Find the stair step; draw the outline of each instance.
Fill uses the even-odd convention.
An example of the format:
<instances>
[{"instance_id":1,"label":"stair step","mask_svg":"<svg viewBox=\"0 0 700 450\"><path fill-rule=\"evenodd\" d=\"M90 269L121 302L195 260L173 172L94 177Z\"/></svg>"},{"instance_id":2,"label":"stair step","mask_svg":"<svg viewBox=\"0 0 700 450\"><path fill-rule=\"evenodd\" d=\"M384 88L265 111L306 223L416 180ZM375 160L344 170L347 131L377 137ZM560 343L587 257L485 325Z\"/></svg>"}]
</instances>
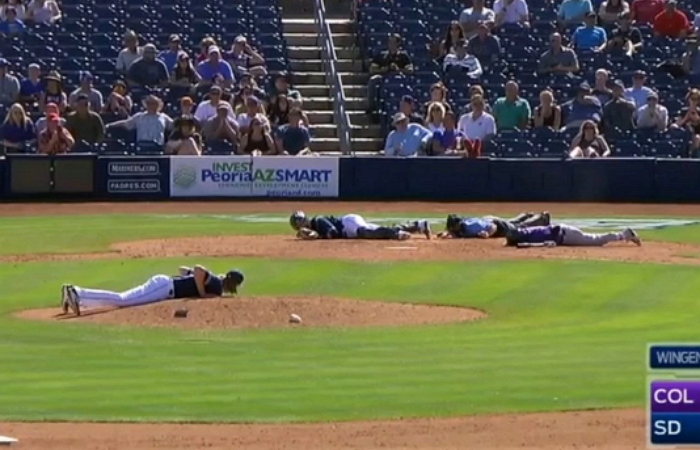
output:
<instances>
[{"instance_id":1,"label":"stair step","mask_svg":"<svg viewBox=\"0 0 700 450\"><path fill-rule=\"evenodd\" d=\"M333 99L330 97L304 97L304 107L313 110L333 110ZM346 97L345 102L346 109L353 111L365 112L367 107L366 99L362 97Z\"/></svg>"},{"instance_id":2,"label":"stair step","mask_svg":"<svg viewBox=\"0 0 700 450\"><path fill-rule=\"evenodd\" d=\"M351 146L354 151L359 152L377 152L383 150L383 139L377 138L358 138L352 140ZM338 138L316 138L311 140L310 145L311 150L317 152L336 152L340 151L340 143Z\"/></svg>"},{"instance_id":3,"label":"stair step","mask_svg":"<svg viewBox=\"0 0 700 450\"><path fill-rule=\"evenodd\" d=\"M283 35L288 45L293 46L318 46L320 37L315 31L307 33L292 33L284 31ZM351 47L355 42L355 38L354 34L346 33L335 33L333 36L334 45L338 47Z\"/></svg>"},{"instance_id":4,"label":"stair step","mask_svg":"<svg viewBox=\"0 0 700 450\"><path fill-rule=\"evenodd\" d=\"M366 126L352 126L351 131L351 136L354 138L382 138L381 127L378 125L370 125ZM336 124L318 124L314 125L311 125L311 129L315 138L333 138L337 137L338 127Z\"/></svg>"},{"instance_id":5,"label":"stair step","mask_svg":"<svg viewBox=\"0 0 700 450\"><path fill-rule=\"evenodd\" d=\"M332 138L316 138L312 139L309 146L312 151L317 152L331 152L340 151L340 145L339 140L336 136Z\"/></svg>"},{"instance_id":6,"label":"stair step","mask_svg":"<svg viewBox=\"0 0 700 450\"><path fill-rule=\"evenodd\" d=\"M295 85L306 84L310 84L314 85L323 84L326 82L325 77L326 77L324 72L295 72L294 75ZM341 79L344 84L361 85L366 84L369 77L366 73L346 72L340 72Z\"/></svg>"},{"instance_id":7,"label":"stair step","mask_svg":"<svg viewBox=\"0 0 700 450\"><path fill-rule=\"evenodd\" d=\"M356 152L378 152L383 150L384 138L353 138L351 141L351 148Z\"/></svg>"},{"instance_id":8,"label":"stair step","mask_svg":"<svg viewBox=\"0 0 700 450\"><path fill-rule=\"evenodd\" d=\"M293 59L321 59L322 57L320 48L315 43L309 46L305 45L299 45L295 46L289 43L289 40L287 43L288 58ZM359 49L351 47L336 47L336 55L338 59L356 59L360 57Z\"/></svg>"},{"instance_id":9,"label":"stair step","mask_svg":"<svg viewBox=\"0 0 700 450\"><path fill-rule=\"evenodd\" d=\"M310 124L329 124L334 123L334 115L332 110L305 110L309 118ZM371 124L370 117L363 111L348 111L349 118L352 125L359 125L363 126Z\"/></svg>"},{"instance_id":10,"label":"stair step","mask_svg":"<svg viewBox=\"0 0 700 450\"><path fill-rule=\"evenodd\" d=\"M356 42L356 38L355 34L351 33L333 33L333 42L336 47L352 47Z\"/></svg>"},{"instance_id":11,"label":"stair step","mask_svg":"<svg viewBox=\"0 0 700 450\"><path fill-rule=\"evenodd\" d=\"M292 72L318 72L323 71L323 59L290 59L289 61ZM363 71L363 63L361 60L345 59L338 59L336 62L336 69L341 72L359 72Z\"/></svg>"},{"instance_id":12,"label":"stair step","mask_svg":"<svg viewBox=\"0 0 700 450\"><path fill-rule=\"evenodd\" d=\"M302 18L284 18L282 21L284 31L288 33L316 33L317 31L314 19ZM354 32L354 27L352 21L347 19L326 19L331 28L331 33L342 33L349 34Z\"/></svg>"},{"instance_id":13,"label":"stair step","mask_svg":"<svg viewBox=\"0 0 700 450\"><path fill-rule=\"evenodd\" d=\"M317 85L295 85L295 89L299 90L303 97L331 97L331 89L327 84L323 85ZM345 97L355 97L366 98L366 86L362 85L351 85L343 84Z\"/></svg>"}]
</instances>

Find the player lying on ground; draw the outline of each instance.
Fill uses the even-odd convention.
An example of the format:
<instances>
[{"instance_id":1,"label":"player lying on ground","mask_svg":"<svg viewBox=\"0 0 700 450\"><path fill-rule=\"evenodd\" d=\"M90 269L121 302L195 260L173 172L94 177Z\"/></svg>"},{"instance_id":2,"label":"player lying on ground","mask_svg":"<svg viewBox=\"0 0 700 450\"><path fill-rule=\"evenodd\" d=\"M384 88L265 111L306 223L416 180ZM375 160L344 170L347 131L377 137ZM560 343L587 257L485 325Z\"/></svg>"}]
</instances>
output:
<instances>
[{"instance_id":1,"label":"player lying on ground","mask_svg":"<svg viewBox=\"0 0 700 450\"><path fill-rule=\"evenodd\" d=\"M587 233L575 227L563 224L557 224L555 225L530 227L513 229L508 232L506 238L506 246L527 247L579 246L603 246L611 242L621 241L632 242L641 247L641 240L635 231L629 228L619 232L612 232L597 234Z\"/></svg>"},{"instance_id":2,"label":"player lying on ground","mask_svg":"<svg viewBox=\"0 0 700 450\"><path fill-rule=\"evenodd\" d=\"M302 211L296 211L290 217L290 224L297 233L298 238L307 240L318 239L393 239L402 240L409 239L412 233L422 233L430 240L431 232L428 222L424 220L416 221L401 225L397 225L390 227L369 223L361 216L356 214L350 214L339 217L331 216L317 216L310 218Z\"/></svg>"},{"instance_id":3,"label":"player lying on ground","mask_svg":"<svg viewBox=\"0 0 700 450\"><path fill-rule=\"evenodd\" d=\"M217 275L197 264L194 268L184 267L179 268L180 275L176 276L158 275L153 276L144 283L127 291L121 292L84 288L67 284L62 286L61 305L65 315L69 308L79 317L82 308L113 306L118 307L127 307L148 304L172 299L187 298L200 298L221 297L225 292L232 293L237 293L237 287L241 285L244 280L243 274L237 270L231 270L224 275Z\"/></svg>"},{"instance_id":4,"label":"player lying on ground","mask_svg":"<svg viewBox=\"0 0 700 450\"><path fill-rule=\"evenodd\" d=\"M446 231L437 234L439 238L500 238L505 237L508 231L516 228L532 226L542 226L549 225L551 220L550 214L546 211L538 214L532 213L523 213L511 219L504 219L493 216L487 216L479 218L469 217L463 217L453 214L448 216L446 222Z\"/></svg>"}]
</instances>

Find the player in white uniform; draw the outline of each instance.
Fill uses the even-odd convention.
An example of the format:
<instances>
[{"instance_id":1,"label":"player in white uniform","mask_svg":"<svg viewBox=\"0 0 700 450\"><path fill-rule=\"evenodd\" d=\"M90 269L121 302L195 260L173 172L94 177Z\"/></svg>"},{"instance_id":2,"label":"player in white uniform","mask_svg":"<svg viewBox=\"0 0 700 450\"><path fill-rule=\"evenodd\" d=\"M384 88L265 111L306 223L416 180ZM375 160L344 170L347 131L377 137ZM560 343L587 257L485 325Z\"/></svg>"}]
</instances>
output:
<instances>
[{"instance_id":1,"label":"player in white uniform","mask_svg":"<svg viewBox=\"0 0 700 450\"><path fill-rule=\"evenodd\" d=\"M363 217L357 214L348 214L340 217L332 216L317 216L310 218L302 211L296 211L290 217L290 225L298 232L297 236L304 239L393 239L402 240L409 239L412 233L423 233L428 239L432 238L429 224L426 220L416 221L405 224L388 227L367 222Z\"/></svg>"}]
</instances>

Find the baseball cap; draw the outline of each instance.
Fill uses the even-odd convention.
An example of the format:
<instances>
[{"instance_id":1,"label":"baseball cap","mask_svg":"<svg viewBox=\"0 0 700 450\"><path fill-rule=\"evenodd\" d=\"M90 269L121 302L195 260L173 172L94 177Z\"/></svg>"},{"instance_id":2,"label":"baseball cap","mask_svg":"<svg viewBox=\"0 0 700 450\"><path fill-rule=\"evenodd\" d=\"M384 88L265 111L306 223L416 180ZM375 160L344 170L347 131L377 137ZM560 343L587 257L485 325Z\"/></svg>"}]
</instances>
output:
<instances>
[{"instance_id":1,"label":"baseball cap","mask_svg":"<svg viewBox=\"0 0 700 450\"><path fill-rule=\"evenodd\" d=\"M32 69L41 70L41 68L39 64L36 63L32 63L28 65L28 69Z\"/></svg>"},{"instance_id":2,"label":"baseball cap","mask_svg":"<svg viewBox=\"0 0 700 450\"><path fill-rule=\"evenodd\" d=\"M81 81L86 80L91 80L94 78L90 71L81 71L80 73L80 77L79 77Z\"/></svg>"},{"instance_id":3,"label":"baseball cap","mask_svg":"<svg viewBox=\"0 0 700 450\"><path fill-rule=\"evenodd\" d=\"M408 95L404 95L401 99L401 101L406 103L413 104L415 103L415 100L412 96Z\"/></svg>"},{"instance_id":4,"label":"baseball cap","mask_svg":"<svg viewBox=\"0 0 700 450\"><path fill-rule=\"evenodd\" d=\"M595 12L591 11L588 11L585 15L586 18L592 18L596 17L596 16Z\"/></svg>"},{"instance_id":5,"label":"baseball cap","mask_svg":"<svg viewBox=\"0 0 700 450\"><path fill-rule=\"evenodd\" d=\"M582 82L578 87L578 90L581 91L591 91L591 89L590 85L586 82Z\"/></svg>"},{"instance_id":6,"label":"baseball cap","mask_svg":"<svg viewBox=\"0 0 700 450\"><path fill-rule=\"evenodd\" d=\"M8 60L4 58L0 58L0 67L5 67L9 65L9 64Z\"/></svg>"},{"instance_id":7,"label":"baseball cap","mask_svg":"<svg viewBox=\"0 0 700 450\"><path fill-rule=\"evenodd\" d=\"M228 103L224 102L220 102L217 107L217 111L222 110L226 110L227 112L229 108Z\"/></svg>"},{"instance_id":8,"label":"baseball cap","mask_svg":"<svg viewBox=\"0 0 700 450\"><path fill-rule=\"evenodd\" d=\"M404 113L400 112L393 116L392 124L396 124L403 121L408 120L408 118Z\"/></svg>"},{"instance_id":9,"label":"baseball cap","mask_svg":"<svg viewBox=\"0 0 700 450\"><path fill-rule=\"evenodd\" d=\"M210 87L209 92L210 93L214 93L221 94L222 92L222 91L221 87L214 85Z\"/></svg>"},{"instance_id":10,"label":"baseball cap","mask_svg":"<svg viewBox=\"0 0 700 450\"><path fill-rule=\"evenodd\" d=\"M181 39L179 35L177 34L171 34L169 38L169 42L181 42Z\"/></svg>"},{"instance_id":11,"label":"baseball cap","mask_svg":"<svg viewBox=\"0 0 700 450\"><path fill-rule=\"evenodd\" d=\"M210 55L214 53L222 54L221 53L221 51L219 47L217 46L211 46L208 50L208 54Z\"/></svg>"},{"instance_id":12,"label":"baseball cap","mask_svg":"<svg viewBox=\"0 0 700 450\"><path fill-rule=\"evenodd\" d=\"M76 97L76 101L88 101L89 99L88 95L84 94L80 94Z\"/></svg>"},{"instance_id":13,"label":"baseball cap","mask_svg":"<svg viewBox=\"0 0 700 450\"><path fill-rule=\"evenodd\" d=\"M235 38L234 43L247 43L247 38L241 35L240 35Z\"/></svg>"},{"instance_id":14,"label":"baseball cap","mask_svg":"<svg viewBox=\"0 0 700 450\"><path fill-rule=\"evenodd\" d=\"M618 87L624 90L625 86L623 81L618 79L613 82L613 86L616 87Z\"/></svg>"},{"instance_id":15,"label":"baseball cap","mask_svg":"<svg viewBox=\"0 0 700 450\"><path fill-rule=\"evenodd\" d=\"M237 287L243 283L245 278L243 274L240 270L236 269L231 269L233 270L229 270L226 274L226 278L230 279L234 281L235 285L233 288L233 292L237 294Z\"/></svg>"},{"instance_id":16,"label":"baseball cap","mask_svg":"<svg viewBox=\"0 0 700 450\"><path fill-rule=\"evenodd\" d=\"M645 78L646 76L646 72L642 70L638 70L634 72L633 78Z\"/></svg>"}]
</instances>

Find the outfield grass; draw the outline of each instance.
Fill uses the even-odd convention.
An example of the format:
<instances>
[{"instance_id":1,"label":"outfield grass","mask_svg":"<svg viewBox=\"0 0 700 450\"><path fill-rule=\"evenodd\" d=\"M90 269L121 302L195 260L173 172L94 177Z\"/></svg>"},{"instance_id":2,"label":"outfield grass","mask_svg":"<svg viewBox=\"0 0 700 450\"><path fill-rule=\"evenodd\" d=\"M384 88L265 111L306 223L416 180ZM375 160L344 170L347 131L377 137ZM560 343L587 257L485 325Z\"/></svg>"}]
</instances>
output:
<instances>
[{"instance_id":1,"label":"outfield grass","mask_svg":"<svg viewBox=\"0 0 700 450\"><path fill-rule=\"evenodd\" d=\"M43 262L0 264L0 280L4 293L0 308L0 420L237 421L304 421L454 415L493 412L643 406L647 341L688 341L697 334L697 294L700 290L696 267L587 261L538 261L462 262L458 265L437 262L373 263L255 259L202 259L204 264L220 271L235 265L248 275L242 295L322 294L354 298L471 306L486 310L490 317L480 323L386 328L254 330L247 331L151 329L69 323L28 322L13 318L10 311L57 305L59 287L64 281L123 289L154 272L170 272L190 258L158 259ZM213 218L173 218L158 220L144 216L9 218L0 225L0 248L3 253L97 251L114 241L170 236L287 231L284 224L247 225ZM684 233L669 228L654 234L678 238ZM70 229L71 237L52 238Z\"/></svg>"}]
</instances>

